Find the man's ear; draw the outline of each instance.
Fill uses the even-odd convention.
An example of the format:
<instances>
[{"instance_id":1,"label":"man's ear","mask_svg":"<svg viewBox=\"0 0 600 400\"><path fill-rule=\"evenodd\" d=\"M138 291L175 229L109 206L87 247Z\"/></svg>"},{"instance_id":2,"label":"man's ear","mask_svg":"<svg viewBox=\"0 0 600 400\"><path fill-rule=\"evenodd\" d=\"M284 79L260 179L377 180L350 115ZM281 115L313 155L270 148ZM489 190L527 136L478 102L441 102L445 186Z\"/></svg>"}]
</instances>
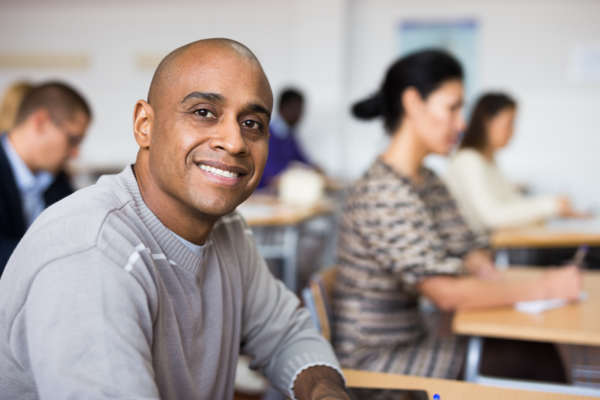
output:
<instances>
[{"instance_id":1,"label":"man's ear","mask_svg":"<svg viewBox=\"0 0 600 400\"><path fill-rule=\"evenodd\" d=\"M46 128L47 124L52 123L51 117L49 113L46 109L40 108L32 113L28 118L34 128L36 133L42 135L46 132Z\"/></svg>"},{"instance_id":2,"label":"man's ear","mask_svg":"<svg viewBox=\"0 0 600 400\"><path fill-rule=\"evenodd\" d=\"M423 105L423 100L419 92L416 88L411 86L404 90L401 96L402 105L406 116L410 117L415 116L420 113Z\"/></svg>"},{"instance_id":3,"label":"man's ear","mask_svg":"<svg viewBox=\"0 0 600 400\"><path fill-rule=\"evenodd\" d=\"M150 144L153 127L154 117L154 110L150 104L143 100L139 100L136 104L134 110L134 136L137 143L141 148L149 148Z\"/></svg>"}]
</instances>

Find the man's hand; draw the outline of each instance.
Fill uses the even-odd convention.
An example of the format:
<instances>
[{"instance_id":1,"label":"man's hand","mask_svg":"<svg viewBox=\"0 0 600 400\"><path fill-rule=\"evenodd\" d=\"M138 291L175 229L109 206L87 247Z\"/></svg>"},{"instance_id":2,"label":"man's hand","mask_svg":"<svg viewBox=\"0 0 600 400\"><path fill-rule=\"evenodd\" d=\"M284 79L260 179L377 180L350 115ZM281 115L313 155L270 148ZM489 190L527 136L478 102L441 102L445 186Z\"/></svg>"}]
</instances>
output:
<instances>
[{"instance_id":1,"label":"man's hand","mask_svg":"<svg viewBox=\"0 0 600 400\"><path fill-rule=\"evenodd\" d=\"M495 266L489 251L480 249L469 252L463 259L463 262L468 271L475 276L482 279L496 279L500 276Z\"/></svg>"},{"instance_id":2,"label":"man's hand","mask_svg":"<svg viewBox=\"0 0 600 400\"><path fill-rule=\"evenodd\" d=\"M325 366L314 366L302 371L296 379L294 383L293 392L298 400L351 400L349 395L346 390L344 382L341 376L335 369Z\"/></svg>"}]
</instances>

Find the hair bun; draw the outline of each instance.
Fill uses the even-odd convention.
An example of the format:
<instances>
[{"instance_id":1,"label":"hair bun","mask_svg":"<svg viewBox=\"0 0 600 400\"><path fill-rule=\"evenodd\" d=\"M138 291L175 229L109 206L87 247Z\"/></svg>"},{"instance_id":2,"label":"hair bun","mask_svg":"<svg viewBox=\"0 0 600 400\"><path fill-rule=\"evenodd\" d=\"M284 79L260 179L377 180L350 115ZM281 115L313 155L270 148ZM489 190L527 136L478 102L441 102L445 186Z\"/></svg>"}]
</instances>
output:
<instances>
[{"instance_id":1,"label":"hair bun","mask_svg":"<svg viewBox=\"0 0 600 400\"><path fill-rule=\"evenodd\" d=\"M367 120L375 118L383 114L381 95L380 93L375 95L364 100L358 102L353 105L352 110L353 115L357 118Z\"/></svg>"}]
</instances>

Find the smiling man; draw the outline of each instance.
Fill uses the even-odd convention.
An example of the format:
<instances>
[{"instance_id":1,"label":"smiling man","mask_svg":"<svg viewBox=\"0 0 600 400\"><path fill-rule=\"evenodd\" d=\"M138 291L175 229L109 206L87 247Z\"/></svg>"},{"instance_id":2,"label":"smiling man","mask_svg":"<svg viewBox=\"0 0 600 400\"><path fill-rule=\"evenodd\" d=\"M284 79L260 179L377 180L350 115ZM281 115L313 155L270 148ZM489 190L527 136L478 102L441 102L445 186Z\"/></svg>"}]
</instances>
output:
<instances>
[{"instance_id":1,"label":"smiling man","mask_svg":"<svg viewBox=\"0 0 600 400\"><path fill-rule=\"evenodd\" d=\"M315 331L296 297L270 275L256 248L250 230L234 209L254 191L260 180L268 154L268 127L273 100L269 83L256 57L244 45L225 39L210 39L183 46L165 58L154 75L147 101L138 101L134 113L134 136L140 148L135 164L118 175L103 177L98 183L49 208L35 222L12 256L0 284L0 399L232 399L236 361L240 352L253 356L253 367L260 368L279 390L300 399L348 399L336 359L329 344Z\"/></svg>"}]
</instances>

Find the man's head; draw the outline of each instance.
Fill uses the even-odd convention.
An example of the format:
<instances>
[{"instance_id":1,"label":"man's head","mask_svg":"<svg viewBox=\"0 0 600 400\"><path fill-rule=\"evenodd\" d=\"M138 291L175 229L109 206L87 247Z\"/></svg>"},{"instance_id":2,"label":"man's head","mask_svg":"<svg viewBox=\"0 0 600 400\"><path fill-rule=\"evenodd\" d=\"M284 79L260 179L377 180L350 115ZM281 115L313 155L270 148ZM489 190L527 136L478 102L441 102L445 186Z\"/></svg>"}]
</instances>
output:
<instances>
[{"instance_id":1,"label":"man's head","mask_svg":"<svg viewBox=\"0 0 600 400\"><path fill-rule=\"evenodd\" d=\"M299 91L291 88L283 91L280 97L278 111L282 118L292 127L296 126L302 116L304 105L304 99L302 93Z\"/></svg>"},{"instance_id":2,"label":"man's head","mask_svg":"<svg viewBox=\"0 0 600 400\"><path fill-rule=\"evenodd\" d=\"M152 80L147 102L140 100L136 105L134 116L134 131L136 140L140 147L135 169L145 200L153 208L174 209L195 217L215 219L231 212L252 193L260 181L268 153L268 129L273 102L271 88L259 62L249 49L237 42L226 39L208 39L192 43L173 51L161 62Z\"/></svg>"},{"instance_id":3,"label":"man's head","mask_svg":"<svg viewBox=\"0 0 600 400\"><path fill-rule=\"evenodd\" d=\"M40 170L57 173L62 170L69 159L78 156L80 144L86 133L91 117L91 111L83 97L72 88L62 83L53 82L40 85L34 88L25 96L17 114L14 127L10 134L26 136L27 148L27 162L29 167L36 172Z\"/></svg>"}]
</instances>

